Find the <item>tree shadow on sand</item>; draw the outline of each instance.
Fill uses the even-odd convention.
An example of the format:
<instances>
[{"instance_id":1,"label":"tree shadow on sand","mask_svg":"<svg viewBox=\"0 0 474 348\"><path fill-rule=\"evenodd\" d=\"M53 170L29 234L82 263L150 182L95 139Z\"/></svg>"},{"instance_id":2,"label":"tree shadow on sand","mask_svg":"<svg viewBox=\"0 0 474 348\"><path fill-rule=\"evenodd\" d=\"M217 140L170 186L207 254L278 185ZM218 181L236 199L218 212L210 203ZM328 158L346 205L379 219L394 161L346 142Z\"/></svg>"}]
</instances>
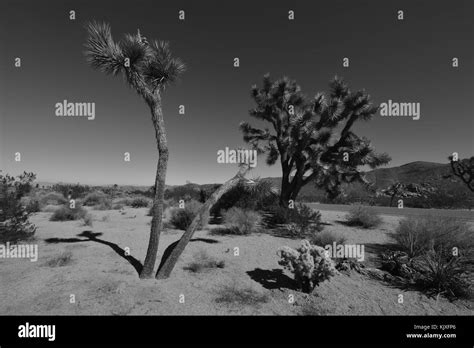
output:
<instances>
[{"instance_id":1,"label":"tree shadow on sand","mask_svg":"<svg viewBox=\"0 0 474 348\"><path fill-rule=\"evenodd\" d=\"M269 290L276 289L287 288L293 290L298 290L296 282L292 279L284 274L282 269L265 270L258 268L254 269L254 270L246 272L249 275L251 279L261 284L265 288Z\"/></svg>"},{"instance_id":2,"label":"tree shadow on sand","mask_svg":"<svg viewBox=\"0 0 474 348\"><path fill-rule=\"evenodd\" d=\"M140 274L143 266L139 260L130 255L127 255L124 249L120 248L117 244L97 238L99 236L103 235L103 233L95 233L91 231L84 231L76 236L83 237L83 239L77 238L51 238L45 239L45 242L50 244L67 243L71 243L86 242L91 241L106 245L113 249L117 254L126 260L134 267L138 274Z\"/></svg>"}]
</instances>

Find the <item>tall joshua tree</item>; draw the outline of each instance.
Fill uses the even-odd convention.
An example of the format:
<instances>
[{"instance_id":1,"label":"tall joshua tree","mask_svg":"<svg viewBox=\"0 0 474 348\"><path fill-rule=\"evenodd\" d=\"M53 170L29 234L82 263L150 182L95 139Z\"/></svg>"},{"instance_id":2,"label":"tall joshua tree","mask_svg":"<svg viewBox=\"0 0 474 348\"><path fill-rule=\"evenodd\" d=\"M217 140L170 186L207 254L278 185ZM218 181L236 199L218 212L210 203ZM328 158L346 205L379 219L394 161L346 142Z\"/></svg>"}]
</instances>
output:
<instances>
[{"instance_id":1,"label":"tall joshua tree","mask_svg":"<svg viewBox=\"0 0 474 348\"><path fill-rule=\"evenodd\" d=\"M168 158L169 154L162 108L162 93L166 87L177 79L185 71L185 66L181 60L172 56L168 42L155 40L148 42L146 38L141 35L139 29L137 34L126 34L121 41L117 42L113 40L110 26L105 23L92 22L87 25L88 36L85 46L85 55L88 62L92 67L107 74L116 75L122 74L129 86L135 90L144 100L150 108L152 122L154 127L159 158L156 173L152 220L149 242L146 256L140 278L148 278L152 277L157 254L159 239L162 226L163 202Z\"/></svg>"},{"instance_id":2,"label":"tall joshua tree","mask_svg":"<svg viewBox=\"0 0 474 348\"><path fill-rule=\"evenodd\" d=\"M268 74L263 78L263 87L252 86L251 95L257 106L249 111L252 117L269 123L273 129L260 129L252 127L248 122L241 123L240 127L245 140L261 153L267 153L266 163L273 166L280 158L282 174L280 205L287 206L289 200L295 200L302 187L310 182L314 182L317 187L325 189L330 198L336 197L341 191L341 183L359 181L369 185L362 173L358 170L359 166L367 165L373 168L386 164L391 160L386 153L377 154L367 138L358 136L351 130L356 121L369 121L379 108L373 105L369 95L364 91L351 92L344 81L336 77L330 82L330 90L328 94L318 93L311 101L306 97L294 80L285 77L273 82Z\"/></svg>"}]
</instances>

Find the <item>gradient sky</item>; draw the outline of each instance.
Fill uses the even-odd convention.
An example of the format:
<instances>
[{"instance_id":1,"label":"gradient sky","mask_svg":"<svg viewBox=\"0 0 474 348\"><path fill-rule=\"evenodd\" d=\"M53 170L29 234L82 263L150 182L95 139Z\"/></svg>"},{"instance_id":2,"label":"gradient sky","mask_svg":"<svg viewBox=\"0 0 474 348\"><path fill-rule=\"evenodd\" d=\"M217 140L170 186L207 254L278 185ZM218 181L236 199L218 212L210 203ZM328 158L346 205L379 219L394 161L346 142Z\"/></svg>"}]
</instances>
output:
<instances>
[{"instance_id":1,"label":"gradient sky","mask_svg":"<svg viewBox=\"0 0 474 348\"><path fill-rule=\"evenodd\" d=\"M107 76L88 67L82 53L86 35L83 25L90 20L101 20L111 23L113 36L117 41L125 32L136 32L137 27L149 39L157 38L170 41L173 52L187 63L188 69L179 82L164 93L164 112L170 151L167 184L224 182L236 172L236 166L217 164L217 150L244 145L238 126L241 121L253 121L247 112L253 105L249 94L251 85L259 84L267 71L275 78L285 75L295 79L309 96L327 89L327 83L336 74L344 77L352 89L366 88L377 105L388 100L421 103L421 119L375 117L371 122L358 124L355 128L358 134L369 137L379 152L388 152L392 158L391 167L417 160L447 163L447 156L456 150L463 157L473 156L473 102L474 98L473 29L474 2L470 0L428 1L348 1L178 1L75 1L3 0L0 5L0 51L1 59L0 82L0 169L15 175L25 170L36 172L39 181L78 182L88 184L123 184L152 185L158 156L148 107L134 91L127 87L122 78ZM72 102L96 102L96 118L92 121L82 118L56 118L54 104L65 99ZM280 176L280 166L267 167L262 157L252 176ZM397 9L405 10L405 21L397 21ZM22 68L14 68L14 57L22 57ZM451 68L452 57L459 57L460 68ZM342 67L342 57L350 57L350 68ZM241 68L233 68L233 57L240 57ZM185 22L178 20L179 9L186 10ZM131 152L131 162L123 162L123 152ZM288 21L287 15L290 9L295 11L295 21ZM186 106L186 115L177 114L180 103ZM14 161L14 152L22 152L21 163ZM70 9L76 10L76 21L69 21Z\"/></svg>"}]
</instances>

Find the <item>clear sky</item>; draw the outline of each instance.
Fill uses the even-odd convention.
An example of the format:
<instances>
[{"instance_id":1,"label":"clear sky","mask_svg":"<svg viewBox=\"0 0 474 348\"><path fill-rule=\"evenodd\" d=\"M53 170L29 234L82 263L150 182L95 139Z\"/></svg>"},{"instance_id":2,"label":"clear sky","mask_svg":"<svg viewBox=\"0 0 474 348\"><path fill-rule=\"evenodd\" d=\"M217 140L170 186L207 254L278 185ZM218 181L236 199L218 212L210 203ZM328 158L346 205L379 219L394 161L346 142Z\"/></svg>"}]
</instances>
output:
<instances>
[{"instance_id":1,"label":"clear sky","mask_svg":"<svg viewBox=\"0 0 474 348\"><path fill-rule=\"evenodd\" d=\"M40 181L80 182L87 184L123 184L152 185L158 156L148 107L133 90L128 88L121 77L114 78L93 70L86 64L82 51L86 36L83 25L92 19L110 22L114 38L118 41L125 32L136 32L137 28L149 39L157 38L170 41L174 54L184 60L189 69L177 84L168 88L164 95L164 112L170 151L167 184L223 182L235 174L236 166L217 164L217 150L238 147L244 144L238 126L241 121L253 121L247 112L253 105L249 95L252 84L261 84L263 75L268 72L275 78L286 75L297 80L308 97L327 89L327 83L336 74L344 77L352 89L365 88L377 104L390 100L421 103L421 119L375 117L371 122L358 124L355 128L358 134L370 138L377 150L391 154L393 167L413 161L447 162L447 156L456 150L463 158L473 155L473 112L474 84L473 29L474 1L417 1L342 0L335 1L133 1L3 0L0 5L0 113L0 168L12 174L26 170L36 172ZM65 99L72 102L95 102L96 119L55 117L55 104ZM252 175L265 177L280 175L280 166L266 167L263 157ZM22 57L22 68L14 68L15 57ZM459 58L459 68L453 68L451 64L453 56ZM398 9L404 10L405 20L397 21ZM295 10L295 21L288 21L288 10ZM350 57L350 68L343 68L343 57ZM185 21L178 21L179 9L185 10ZM69 20L69 10L76 10L76 21ZM240 58L240 68L233 68L233 57ZM14 152L21 152L21 162L14 162ZM131 152L131 162L124 162L124 152ZM179 104L185 105L185 115L178 115Z\"/></svg>"}]
</instances>

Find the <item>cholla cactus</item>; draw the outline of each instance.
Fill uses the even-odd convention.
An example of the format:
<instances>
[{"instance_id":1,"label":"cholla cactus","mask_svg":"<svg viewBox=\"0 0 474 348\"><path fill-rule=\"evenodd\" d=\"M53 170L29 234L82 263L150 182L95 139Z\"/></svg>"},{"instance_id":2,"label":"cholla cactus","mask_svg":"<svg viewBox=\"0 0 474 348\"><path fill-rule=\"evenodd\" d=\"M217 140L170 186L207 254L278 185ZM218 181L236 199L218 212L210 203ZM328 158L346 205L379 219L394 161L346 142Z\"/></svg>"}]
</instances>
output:
<instances>
[{"instance_id":1,"label":"cholla cactus","mask_svg":"<svg viewBox=\"0 0 474 348\"><path fill-rule=\"evenodd\" d=\"M303 240L300 247L295 250L286 246L279 249L277 255L282 258L278 263L295 274L295 281L296 281L300 289L309 294L315 286L335 275L338 273L332 261L326 252L324 248L312 244L307 240Z\"/></svg>"}]
</instances>

